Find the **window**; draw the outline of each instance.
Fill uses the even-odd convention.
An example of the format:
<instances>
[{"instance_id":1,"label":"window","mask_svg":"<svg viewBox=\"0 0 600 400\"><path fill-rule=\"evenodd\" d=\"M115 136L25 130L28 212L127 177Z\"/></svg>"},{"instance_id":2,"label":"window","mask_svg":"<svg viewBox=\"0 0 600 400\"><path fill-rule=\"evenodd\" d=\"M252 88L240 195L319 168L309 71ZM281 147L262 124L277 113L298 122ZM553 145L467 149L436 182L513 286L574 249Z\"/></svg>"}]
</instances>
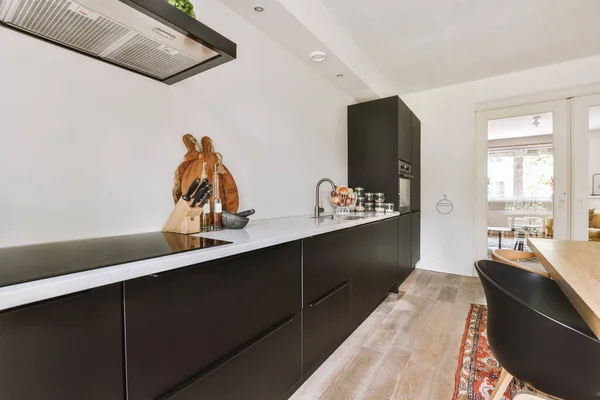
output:
<instances>
[{"instance_id":1,"label":"window","mask_svg":"<svg viewBox=\"0 0 600 400\"><path fill-rule=\"evenodd\" d=\"M492 201L524 200L551 201L553 192L553 155L551 146L534 147L507 149L489 149L488 154L488 199Z\"/></svg>"}]
</instances>

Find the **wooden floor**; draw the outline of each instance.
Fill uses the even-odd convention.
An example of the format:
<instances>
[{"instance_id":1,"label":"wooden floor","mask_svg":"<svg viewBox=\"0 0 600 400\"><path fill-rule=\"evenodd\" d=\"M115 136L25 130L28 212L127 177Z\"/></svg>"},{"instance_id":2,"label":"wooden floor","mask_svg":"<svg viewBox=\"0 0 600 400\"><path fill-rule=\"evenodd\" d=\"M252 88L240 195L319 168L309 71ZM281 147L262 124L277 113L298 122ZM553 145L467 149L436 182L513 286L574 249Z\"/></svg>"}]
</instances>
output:
<instances>
[{"instance_id":1,"label":"wooden floor","mask_svg":"<svg viewBox=\"0 0 600 400\"><path fill-rule=\"evenodd\" d=\"M419 270L415 270L401 287L399 295L390 295L378 308L304 384L290 399L295 400L306 399L341 400L362 399L379 400L389 399L400 400L452 400L455 375L462 336L470 303L485 303L484 293L478 278L465 277Z\"/></svg>"}]
</instances>

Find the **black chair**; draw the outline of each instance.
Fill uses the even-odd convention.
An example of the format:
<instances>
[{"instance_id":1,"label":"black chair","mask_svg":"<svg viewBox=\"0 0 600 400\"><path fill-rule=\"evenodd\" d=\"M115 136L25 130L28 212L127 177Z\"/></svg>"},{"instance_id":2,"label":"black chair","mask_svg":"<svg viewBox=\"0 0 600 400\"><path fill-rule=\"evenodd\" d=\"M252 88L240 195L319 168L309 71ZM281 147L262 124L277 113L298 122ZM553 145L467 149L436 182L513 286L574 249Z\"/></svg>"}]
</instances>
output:
<instances>
[{"instance_id":1,"label":"black chair","mask_svg":"<svg viewBox=\"0 0 600 400\"><path fill-rule=\"evenodd\" d=\"M554 281L533 273L491 260L482 260L475 263L488 302L488 322L487 333L490 347L503 369L502 373L490 400L501 399L506 388L514 376L547 394L567 400L600 400L600 342Z\"/></svg>"}]
</instances>

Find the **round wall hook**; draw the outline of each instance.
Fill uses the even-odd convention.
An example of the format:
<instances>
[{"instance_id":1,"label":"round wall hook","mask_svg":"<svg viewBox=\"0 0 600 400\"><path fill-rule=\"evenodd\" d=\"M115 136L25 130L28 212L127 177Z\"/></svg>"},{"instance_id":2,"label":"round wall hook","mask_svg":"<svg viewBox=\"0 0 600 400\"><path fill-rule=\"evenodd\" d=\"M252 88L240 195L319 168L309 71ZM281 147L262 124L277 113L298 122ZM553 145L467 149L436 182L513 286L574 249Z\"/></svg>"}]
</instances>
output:
<instances>
[{"instance_id":1,"label":"round wall hook","mask_svg":"<svg viewBox=\"0 0 600 400\"><path fill-rule=\"evenodd\" d=\"M445 215L450 214L453 210L453 204L449 199L448 201L447 197L445 193L442 200L438 201L436 208L439 213Z\"/></svg>"}]
</instances>

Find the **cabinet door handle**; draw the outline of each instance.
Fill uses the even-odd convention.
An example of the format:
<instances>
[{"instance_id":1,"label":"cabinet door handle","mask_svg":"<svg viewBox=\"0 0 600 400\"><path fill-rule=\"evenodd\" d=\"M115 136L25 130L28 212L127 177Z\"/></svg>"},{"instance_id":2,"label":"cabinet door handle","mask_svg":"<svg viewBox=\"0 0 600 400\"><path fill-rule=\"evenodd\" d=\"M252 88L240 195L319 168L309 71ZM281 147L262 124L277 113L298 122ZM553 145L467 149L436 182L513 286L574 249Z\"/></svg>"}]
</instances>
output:
<instances>
[{"instance_id":1,"label":"cabinet door handle","mask_svg":"<svg viewBox=\"0 0 600 400\"><path fill-rule=\"evenodd\" d=\"M345 288L350 283L347 281L336 287L319 298L309 304L309 307L315 307L334 295L338 292Z\"/></svg>"}]
</instances>

